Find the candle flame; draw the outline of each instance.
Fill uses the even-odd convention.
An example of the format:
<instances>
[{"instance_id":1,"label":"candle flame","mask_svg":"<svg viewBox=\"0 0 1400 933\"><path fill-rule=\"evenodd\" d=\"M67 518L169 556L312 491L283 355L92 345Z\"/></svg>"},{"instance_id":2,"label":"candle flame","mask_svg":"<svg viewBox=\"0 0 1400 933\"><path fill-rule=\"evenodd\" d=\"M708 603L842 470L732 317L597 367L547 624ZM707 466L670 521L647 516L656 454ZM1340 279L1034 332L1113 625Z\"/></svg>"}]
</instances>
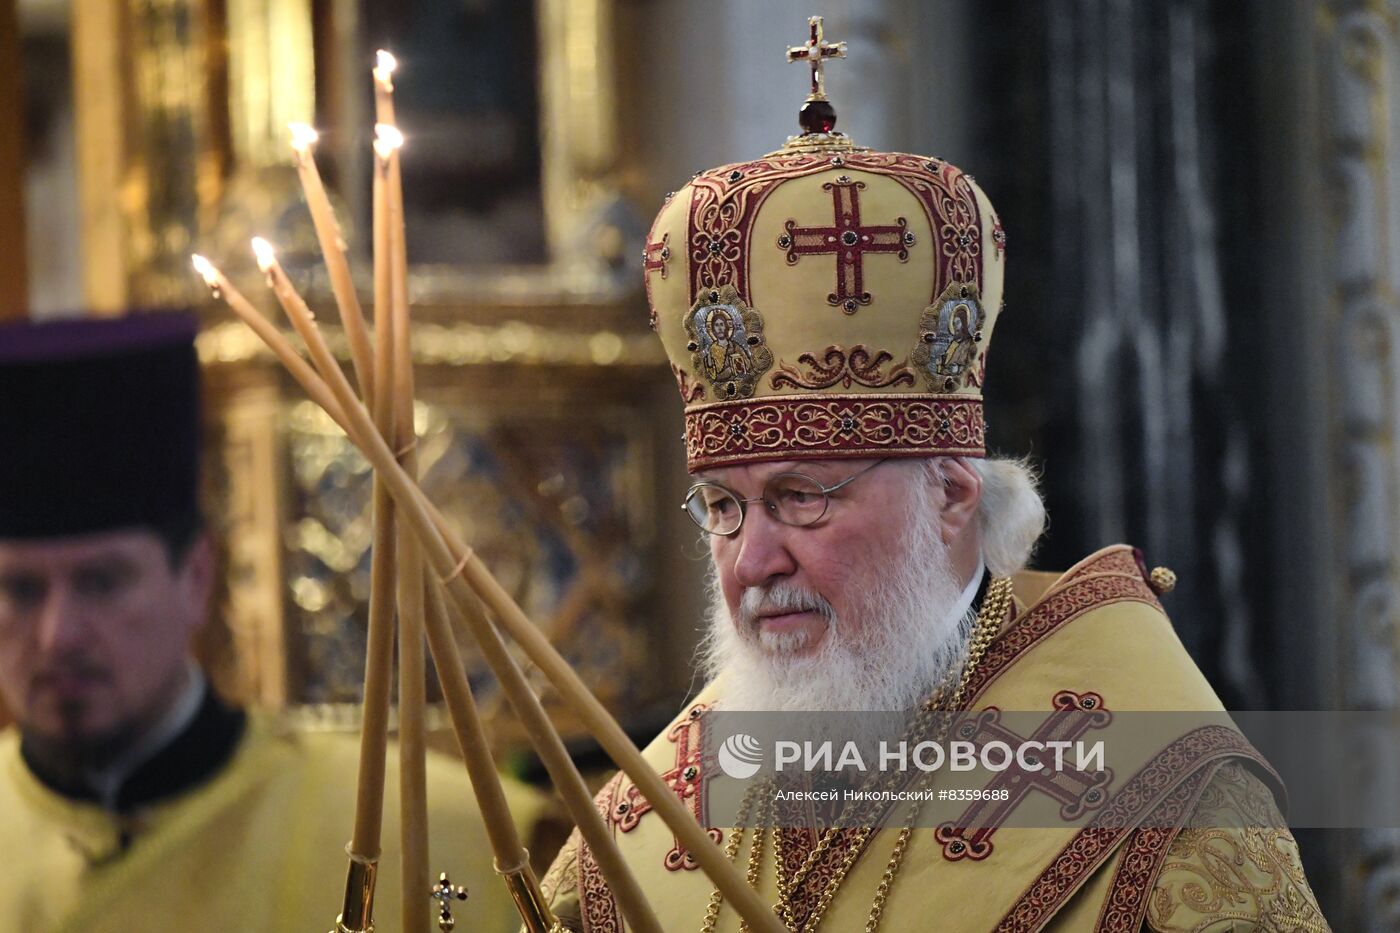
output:
<instances>
[{"instance_id":1,"label":"candle flame","mask_svg":"<svg viewBox=\"0 0 1400 933\"><path fill-rule=\"evenodd\" d=\"M216 267L206 258L199 254L192 254L191 261L196 271L204 280L207 286L214 288L218 286L219 273Z\"/></svg>"},{"instance_id":2,"label":"candle flame","mask_svg":"<svg viewBox=\"0 0 1400 933\"><path fill-rule=\"evenodd\" d=\"M315 129L308 124L295 122L288 125L292 135L291 146L299 154L304 154L317 142L319 135Z\"/></svg>"},{"instance_id":3,"label":"candle flame","mask_svg":"<svg viewBox=\"0 0 1400 933\"><path fill-rule=\"evenodd\" d=\"M387 89L392 89L392 73L397 69L397 60L390 52L381 49L376 51L376 65L373 70L373 77Z\"/></svg>"},{"instance_id":4,"label":"candle flame","mask_svg":"<svg viewBox=\"0 0 1400 933\"><path fill-rule=\"evenodd\" d=\"M403 146L404 142L404 136L393 124L376 123L375 128L376 139L373 144L376 152L382 160L387 162L395 150Z\"/></svg>"},{"instance_id":5,"label":"candle flame","mask_svg":"<svg viewBox=\"0 0 1400 933\"><path fill-rule=\"evenodd\" d=\"M265 239L261 237L254 237L251 243L260 271L266 273L276 264L275 251L272 245Z\"/></svg>"}]
</instances>

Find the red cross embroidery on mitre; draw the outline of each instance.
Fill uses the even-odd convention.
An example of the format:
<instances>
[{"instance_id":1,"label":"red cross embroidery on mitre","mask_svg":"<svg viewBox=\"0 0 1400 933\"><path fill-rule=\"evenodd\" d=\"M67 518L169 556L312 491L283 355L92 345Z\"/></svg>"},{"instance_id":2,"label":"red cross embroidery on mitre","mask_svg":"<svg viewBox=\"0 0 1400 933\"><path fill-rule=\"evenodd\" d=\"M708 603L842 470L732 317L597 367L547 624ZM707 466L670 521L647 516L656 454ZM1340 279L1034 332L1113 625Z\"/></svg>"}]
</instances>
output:
<instances>
[{"instance_id":1,"label":"red cross embroidery on mitre","mask_svg":"<svg viewBox=\"0 0 1400 933\"><path fill-rule=\"evenodd\" d=\"M646 247L644 259L644 271L648 272L659 269L661 278L666 278L671 251L669 245L669 231L662 236L661 242L649 242Z\"/></svg>"},{"instance_id":2,"label":"red cross embroidery on mitre","mask_svg":"<svg viewBox=\"0 0 1400 933\"><path fill-rule=\"evenodd\" d=\"M832 193L834 209L833 226L798 226L795 220L789 219L784 223L785 232L778 237L778 246L785 250L788 264L796 264L801 256L834 254L836 259L836 290L828 295L828 302L851 315L861 306L870 304L872 296L864 287L864 256L869 253L893 253L902 263L908 259L908 251L915 241L914 235L908 231L906 218L898 217L892 225L861 226L859 194L867 185L842 174L835 181L823 184L823 189Z\"/></svg>"},{"instance_id":3,"label":"red cross embroidery on mitre","mask_svg":"<svg viewBox=\"0 0 1400 933\"><path fill-rule=\"evenodd\" d=\"M668 265L671 254L669 243L669 232L666 232L659 242L648 242L644 251L644 281L648 300L649 324L651 330L657 331L657 316L656 305L651 293L651 272L658 271L662 279L666 279L668 272Z\"/></svg>"}]
</instances>

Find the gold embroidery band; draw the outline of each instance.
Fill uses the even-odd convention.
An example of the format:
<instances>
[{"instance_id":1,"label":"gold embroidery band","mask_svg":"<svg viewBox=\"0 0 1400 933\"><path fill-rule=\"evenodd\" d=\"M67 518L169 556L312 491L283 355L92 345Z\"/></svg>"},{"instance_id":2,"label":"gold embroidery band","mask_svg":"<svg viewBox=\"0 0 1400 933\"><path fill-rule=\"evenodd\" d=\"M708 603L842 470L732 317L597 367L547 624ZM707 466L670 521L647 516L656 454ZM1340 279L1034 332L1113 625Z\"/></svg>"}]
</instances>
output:
<instances>
[{"instance_id":1,"label":"gold embroidery band","mask_svg":"<svg viewBox=\"0 0 1400 933\"><path fill-rule=\"evenodd\" d=\"M969 395L908 394L799 395L725 401L689 407L685 416L685 435L689 470L693 471L719 466L764 460L886 456L985 456L985 425L981 398Z\"/></svg>"},{"instance_id":2,"label":"gold embroidery band","mask_svg":"<svg viewBox=\"0 0 1400 933\"><path fill-rule=\"evenodd\" d=\"M1119 845L1164 801L1174 798L1178 805L1169 812L1156 814L1170 826L1179 826L1190 816L1189 805L1195 798L1193 794L1172 795L1185 782L1206 782L1222 760L1250 759L1280 792L1283 783L1248 741L1234 729L1212 725L1198 728L1176 739L1128 780L1089 824L1079 831L1041 873L996 927L996 933L1015 933L1041 929L1097 869L1118 850Z\"/></svg>"},{"instance_id":3,"label":"gold embroidery band","mask_svg":"<svg viewBox=\"0 0 1400 933\"><path fill-rule=\"evenodd\" d=\"M1209 783L1226 759L1199 770L1176 788L1133 832L1123 846L1124 856L1118 860L1111 882L1109 895L1101 907L1096 932L1101 933L1139 933L1152 900L1144 894L1153 890L1168 854L1169 847L1190 817Z\"/></svg>"}]
</instances>

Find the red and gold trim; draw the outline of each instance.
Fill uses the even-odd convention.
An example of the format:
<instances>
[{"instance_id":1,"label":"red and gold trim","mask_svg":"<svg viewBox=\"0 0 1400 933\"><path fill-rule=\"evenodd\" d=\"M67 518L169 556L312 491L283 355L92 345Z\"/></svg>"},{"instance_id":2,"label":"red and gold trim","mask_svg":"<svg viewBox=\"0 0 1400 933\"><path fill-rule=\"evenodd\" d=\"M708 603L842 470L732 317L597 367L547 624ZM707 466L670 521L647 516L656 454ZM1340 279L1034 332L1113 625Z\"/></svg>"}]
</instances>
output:
<instances>
[{"instance_id":1,"label":"red and gold trim","mask_svg":"<svg viewBox=\"0 0 1400 933\"><path fill-rule=\"evenodd\" d=\"M1123 853L1115 868L1109 894L1101 908L1096 931L1103 933L1140 933L1149 905L1149 898L1164 864L1172 842L1181 831L1182 825L1173 825L1173 814L1192 814L1217 768L1201 771L1180 785L1132 834L1123 845Z\"/></svg>"},{"instance_id":2,"label":"red and gold trim","mask_svg":"<svg viewBox=\"0 0 1400 933\"><path fill-rule=\"evenodd\" d=\"M856 858L861 857L874 840L874 835L849 828L835 828L837 836L801 879L789 896L788 904L797 928L803 929L820 904L823 895L851 856L852 848L859 848ZM783 834L783 871L788 878L796 878L807 863L811 850L816 846L820 836L813 830L796 827L783 827L774 831ZM884 819L884 813L878 818Z\"/></svg>"},{"instance_id":3,"label":"red and gold trim","mask_svg":"<svg viewBox=\"0 0 1400 933\"><path fill-rule=\"evenodd\" d=\"M1149 816L1161 826L1174 829L1184 824L1198 795L1220 764L1234 757L1254 760L1280 789L1282 782L1246 739L1236 731L1222 726L1204 726L1176 739L1130 779L1091 823L1078 833L1042 871L996 928L999 933L1031 933L1041 928L1118 848L1136 828L1144 826Z\"/></svg>"},{"instance_id":4,"label":"red and gold trim","mask_svg":"<svg viewBox=\"0 0 1400 933\"><path fill-rule=\"evenodd\" d=\"M689 407L684 418L689 471L746 462L798 459L942 455L980 457L985 456L985 425L982 400L976 396L913 394L815 395L808 394L717 402Z\"/></svg>"},{"instance_id":5,"label":"red and gold trim","mask_svg":"<svg viewBox=\"0 0 1400 933\"><path fill-rule=\"evenodd\" d=\"M624 926L620 907L592 850L575 828L574 834L578 847L578 891L584 929L590 933L622 933ZM595 806L606 820L610 820L616 806L618 793L624 774L619 771L602 789L595 798Z\"/></svg>"},{"instance_id":6,"label":"red and gold trim","mask_svg":"<svg viewBox=\"0 0 1400 933\"><path fill-rule=\"evenodd\" d=\"M898 217L891 224L863 226L861 222L859 193L867 184L843 174L821 186L833 195L834 219L831 226L799 226L795 219L788 219L777 241L778 248L784 250L788 265L795 265L803 255L833 255L836 260L836 288L828 297L828 304L841 307L848 314L854 314L859 306L871 304L873 297L864 284L863 258L866 253L893 253L902 263L908 260L910 247L915 245L915 235L909 231L907 218Z\"/></svg>"},{"instance_id":7,"label":"red and gold trim","mask_svg":"<svg viewBox=\"0 0 1400 933\"><path fill-rule=\"evenodd\" d=\"M967 686L969 706L973 706L990 685L1033 648L1059 629L1088 612L1114 602L1135 601L1161 608L1156 596L1139 571L1129 549L1109 551L1049 593L995 640Z\"/></svg>"},{"instance_id":8,"label":"red and gold trim","mask_svg":"<svg viewBox=\"0 0 1400 933\"><path fill-rule=\"evenodd\" d=\"M709 708L708 704L696 703L667 731L667 737L675 746L675 765L661 775L679 799L689 804L692 814L698 823L705 825L703 816L702 777L703 713ZM609 817L613 824L624 833L634 831L644 814L651 812L653 806L641 794L638 787L630 782L622 789L623 772L619 772L614 779L618 783L612 790L612 808ZM668 871L695 870L700 867L693 854L684 848L679 839L673 839L673 844L664 857L663 863ZM722 844L723 836L719 829L707 828L707 834L716 845Z\"/></svg>"}]
</instances>

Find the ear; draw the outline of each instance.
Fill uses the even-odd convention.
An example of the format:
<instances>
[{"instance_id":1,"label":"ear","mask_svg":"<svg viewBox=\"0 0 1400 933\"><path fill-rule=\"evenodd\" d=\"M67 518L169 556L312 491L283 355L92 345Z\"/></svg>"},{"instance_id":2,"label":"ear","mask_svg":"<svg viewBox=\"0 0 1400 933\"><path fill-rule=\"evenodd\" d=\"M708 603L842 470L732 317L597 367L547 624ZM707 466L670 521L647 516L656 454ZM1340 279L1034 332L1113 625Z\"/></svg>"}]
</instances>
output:
<instances>
[{"instance_id":1,"label":"ear","mask_svg":"<svg viewBox=\"0 0 1400 933\"><path fill-rule=\"evenodd\" d=\"M215 560L212 544L207 534L201 534L189 547L179 570L180 583L188 610L187 627L192 634L206 623L215 584Z\"/></svg>"},{"instance_id":2,"label":"ear","mask_svg":"<svg viewBox=\"0 0 1400 933\"><path fill-rule=\"evenodd\" d=\"M939 511L942 540L949 546L964 536L965 532L974 527L982 495L982 479L965 458L957 457L940 458L939 465L943 480L942 499Z\"/></svg>"}]
</instances>

